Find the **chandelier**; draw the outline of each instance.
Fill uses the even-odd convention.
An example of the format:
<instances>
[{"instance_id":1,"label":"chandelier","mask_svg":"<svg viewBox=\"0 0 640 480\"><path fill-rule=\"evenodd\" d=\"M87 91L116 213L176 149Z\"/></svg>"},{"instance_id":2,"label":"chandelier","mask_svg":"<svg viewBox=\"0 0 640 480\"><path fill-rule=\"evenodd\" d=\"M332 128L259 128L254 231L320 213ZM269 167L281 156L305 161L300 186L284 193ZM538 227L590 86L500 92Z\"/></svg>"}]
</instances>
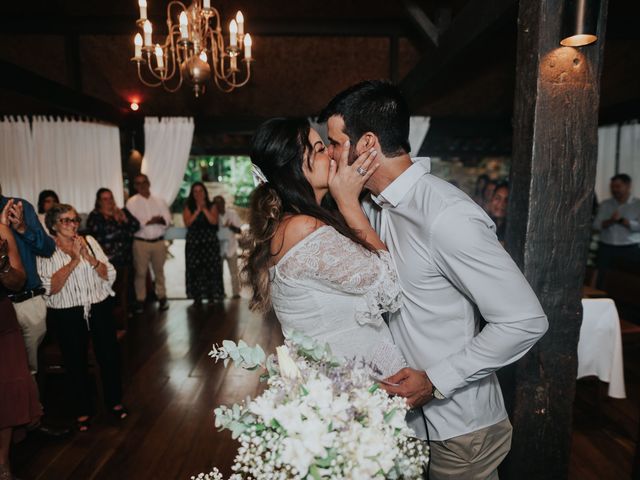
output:
<instances>
[{"instance_id":1,"label":"chandelier","mask_svg":"<svg viewBox=\"0 0 640 480\"><path fill-rule=\"evenodd\" d=\"M167 19L168 33L163 43L153 43L152 35L153 27L147 16L147 0L138 0L140 16L136 23L142 29L144 37L138 32L134 40L135 54L131 61L136 63L139 80L146 86L155 87L161 86L170 93L179 90L185 80L193 87L194 95L198 97L205 92L207 83L211 79L220 90L227 93L246 84L250 80L252 56L251 52L252 40L250 35L244 32L244 16L239 10L236 16L229 24L229 42L226 48L221 27L221 18L217 10L210 5L210 0L194 0L188 8L179 0L172 0L167 7Z\"/></svg>"}]
</instances>

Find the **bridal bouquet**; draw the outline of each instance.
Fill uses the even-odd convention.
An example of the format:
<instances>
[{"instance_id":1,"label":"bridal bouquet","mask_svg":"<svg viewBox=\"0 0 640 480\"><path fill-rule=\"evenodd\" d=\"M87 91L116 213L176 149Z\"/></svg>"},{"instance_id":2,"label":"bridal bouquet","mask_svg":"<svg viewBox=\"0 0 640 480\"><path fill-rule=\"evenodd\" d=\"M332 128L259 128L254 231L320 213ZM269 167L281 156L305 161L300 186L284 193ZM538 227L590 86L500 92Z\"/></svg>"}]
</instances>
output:
<instances>
[{"instance_id":1,"label":"bridal bouquet","mask_svg":"<svg viewBox=\"0 0 640 480\"><path fill-rule=\"evenodd\" d=\"M251 370L263 367L268 387L260 396L241 405L223 406L215 409L215 425L221 429L228 429L240 443L230 480L253 479L368 479L375 478L406 479L421 478L423 468L428 460L428 448L424 442L412 437L413 433L404 420L408 408L403 398L389 396L372 380L370 367L354 361L339 361L333 358L327 345L322 346L307 337L295 334L277 349L277 355L267 357L260 346L250 347L244 342L223 341L222 346L214 345L210 356L227 364L232 360L237 366ZM215 467L211 473L199 475L191 479L222 480L223 476Z\"/></svg>"}]
</instances>

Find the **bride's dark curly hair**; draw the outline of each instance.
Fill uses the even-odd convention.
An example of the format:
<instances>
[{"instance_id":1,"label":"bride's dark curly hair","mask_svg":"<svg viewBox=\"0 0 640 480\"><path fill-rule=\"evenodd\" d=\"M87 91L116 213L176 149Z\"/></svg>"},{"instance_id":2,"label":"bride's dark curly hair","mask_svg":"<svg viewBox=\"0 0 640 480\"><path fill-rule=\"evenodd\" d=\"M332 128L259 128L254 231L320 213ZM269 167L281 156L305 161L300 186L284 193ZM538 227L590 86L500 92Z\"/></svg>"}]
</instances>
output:
<instances>
[{"instance_id":1,"label":"bride's dark curly hair","mask_svg":"<svg viewBox=\"0 0 640 480\"><path fill-rule=\"evenodd\" d=\"M243 282L251 286L253 292L250 304L251 310L266 311L271 307L269 269L272 257L271 250L271 241L280 223L285 215L303 214L313 217L334 228L341 234L371 251L374 250L350 228L338 210L318 205L313 189L303 173L303 162L307 161L307 168L311 170L310 156L313 149L308 139L310 128L308 121L302 118L273 118L262 124L255 133L252 142L251 161L261 169L268 181L255 189L250 199L250 245L247 263L242 272Z\"/></svg>"}]
</instances>

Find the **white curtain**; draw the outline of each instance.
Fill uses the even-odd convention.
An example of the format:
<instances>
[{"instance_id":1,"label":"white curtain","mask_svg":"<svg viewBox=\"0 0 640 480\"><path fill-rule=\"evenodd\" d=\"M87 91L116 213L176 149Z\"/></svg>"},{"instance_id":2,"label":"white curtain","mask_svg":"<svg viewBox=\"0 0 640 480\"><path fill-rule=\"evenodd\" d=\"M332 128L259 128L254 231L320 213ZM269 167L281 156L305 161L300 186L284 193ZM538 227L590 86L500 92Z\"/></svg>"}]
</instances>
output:
<instances>
[{"instance_id":1,"label":"white curtain","mask_svg":"<svg viewBox=\"0 0 640 480\"><path fill-rule=\"evenodd\" d=\"M35 166L30 123L27 117L4 117L0 125L0 182L4 195L24 198L30 201L37 200L37 170Z\"/></svg>"},{"instance_id":2,"label":"white curtain","mask_svg":"<svg viewBox=\"0 0 640 480\"><path fill-rule=\"evenodd\" d=\"M598 132L598 150L597 165L595 185L595 192L599 203L611 196L609 187L610 179L616 172L616 163L615 159L617 146L617 141L618 125L607 126L599 127Z\"/></svg>"},{"instance_id":3,"label":"white curtain","mask_svg":"<svg viewBox=\"0 0 640 480\"><path fill-rule=\"evenodd\" d=\"M193 138L194 126L193 118L187 117L168 117L164 118L146 117L144 125L145 141L145 151L141 167L141 171L149 177L152 192L157 196L165 200L168 205L172 203L179 191L188 160Z\"/></svg>"},{"instance_id":4,"label":"white curtain","mask_svg":"<svg viewBox=\"0 0 640 480\"><path fill-rule=\"evenodd\" d=\"M427 135L430 125L430 117L418 116L412 116L410 119L410 127L409 140L411 148L411 155L415 157L419 154L419 151Z\"/></svg>"},{"instance_id":5,"label":"white curtain","mask_svg":"<svg viewBox=\"0 0 640 480\"><path fill-rule=\"evenodd\" d=\"M55 190L62 202L72 204L80 213L87 213L94 208L95 194L98 188L105 187L112 190L116 201L119 205L123 205L123 189L119 129L114 126L70 119L37 116L33 118L32 126L29 133L26 118L18 122L5 119L2 123L2 159L1 157L3 191L6 195L23 197L35 205L40 190L50 189ZM7 162L13 166L5 169ZM19 159L21 165L16 165Z\"/></svg>"},{"instance_id":6,"label":"white curtain","mask_svg":"<svg viewBox=\"0 0 640 480\"><path fill-rule=\"evenodd\" d=\"M633 183L632 182L633 191L632 196L640 197L640 124L636 123L621 126L620 135L619 164L619 173L625 173L631 176Z\"/></svg>"},{"instance_id":7,"label":"white curtain","mask_svg":"<svg viewBox=\"0 0 640 480\"><path fill-rule=\"evenodd\" d=\"M50 188L57 192L61 202L71 204L80 212L90 212L94 207L96 189L103 187L111 189L118 205L123 205L123 189L119 129L114 126L62 118L33 117L33 125L34 157L39 170L38 175L41 188Z\"/></svg>"}]
</instances>

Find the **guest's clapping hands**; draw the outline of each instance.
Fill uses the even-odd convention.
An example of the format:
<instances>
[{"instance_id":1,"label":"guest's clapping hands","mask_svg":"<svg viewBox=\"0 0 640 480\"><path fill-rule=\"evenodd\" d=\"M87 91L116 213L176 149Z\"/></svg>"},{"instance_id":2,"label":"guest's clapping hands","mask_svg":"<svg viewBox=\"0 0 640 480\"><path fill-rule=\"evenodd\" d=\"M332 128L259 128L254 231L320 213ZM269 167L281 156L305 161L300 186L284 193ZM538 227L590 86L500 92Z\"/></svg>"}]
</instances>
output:
<instances>
[{"instance_id":1,"label":"guest's clapping hands","mask_svg":"<svg viewBox=\"0 0 640 480\"><path fill-rule=\"evenodd\" d=\"M341 207L354 204L359 204L358 198L367 181L379 166L375 161L377 153L374 149L367 150L358 157L351 166L348 164L350 148L350 143L346 141L342 153L338 161L332 160L330 165L329 176L329 188L332 196L338 205Z\"/></svg>"},{"instance_id":2,"label":"guest's clapping hands","mask_svg":"<svg viewBox=\"0 0 640 480\"><path fill-rule=\"evenodd\" d=\"M82 255L83 257L83 249L87 250L86 249L84 241L80 236L76 236L73 241L72 250L74 258L79 259Z\"/></svg>"},{"instance_id":3,"label":"guest's clapping hands","mask_svg":"<svg viewBox=\"0 0 640 480\"><path fill-rule=\"evenodd\" d=\"M0 215L0 223L9 226L18 233L23 234L26 230L26 226L24 220L24 216L23 205L21 201L15 203L14 199L9 199L2 212Z\"/></svg>"},{"instance_id":4,"label":"guest's clapping hands","mask_svg":"<svg viewBox=\"0 0 640 480\"><path fill-rule=\"evenodd\" d=\"M405 397L408 403L411 408L422 406L432 400L433 385L427 376L426 372L409 368L403 368L380 384L381 387L390 394Z\"/></svg>"},{"instance_id":5,"label":"guest's clapping hands","mask_svg":"<svg viewBox=\"0 0 640 480\"><path fill-rule=\"evenodd\" d=\"M166 220L160 215L157 215L153 217L145 224L150 225L159 224L164 225L166 224Z\"/></svg>"}]
</instances>

